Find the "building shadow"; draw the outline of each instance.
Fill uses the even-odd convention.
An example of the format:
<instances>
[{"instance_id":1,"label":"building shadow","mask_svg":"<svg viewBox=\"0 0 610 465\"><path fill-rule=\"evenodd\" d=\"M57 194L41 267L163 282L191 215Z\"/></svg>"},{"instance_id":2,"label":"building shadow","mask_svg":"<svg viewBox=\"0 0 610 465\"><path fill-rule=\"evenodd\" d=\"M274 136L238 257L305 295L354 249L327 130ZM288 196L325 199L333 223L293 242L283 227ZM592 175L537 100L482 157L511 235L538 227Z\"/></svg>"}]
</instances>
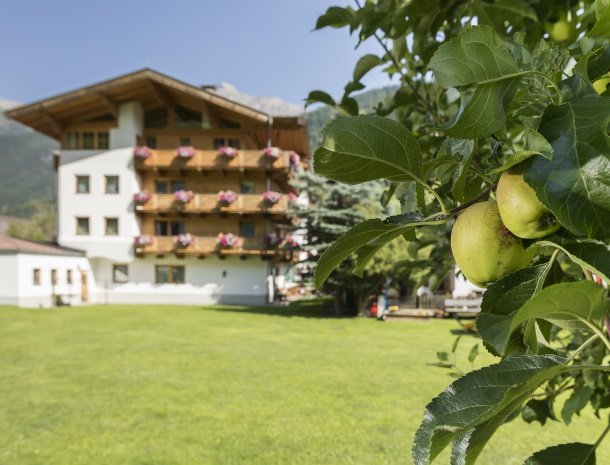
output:
<instances>
[{"instance_id":1,"label":"building shadow","mask_svg":"<svg viewBox=\"0 0 610 465\"><path fill-rule=\"evenodd\" d=\"M231 313L242 313L289 317L312 318L346 318L345 316L337 315L334 311L332 300L324 299L314 299L292 302L286 305L254 306L231 305L213 306L205 307L205 311L212 311L222 313L230 312Z\"/></svg>"}]
</instances>

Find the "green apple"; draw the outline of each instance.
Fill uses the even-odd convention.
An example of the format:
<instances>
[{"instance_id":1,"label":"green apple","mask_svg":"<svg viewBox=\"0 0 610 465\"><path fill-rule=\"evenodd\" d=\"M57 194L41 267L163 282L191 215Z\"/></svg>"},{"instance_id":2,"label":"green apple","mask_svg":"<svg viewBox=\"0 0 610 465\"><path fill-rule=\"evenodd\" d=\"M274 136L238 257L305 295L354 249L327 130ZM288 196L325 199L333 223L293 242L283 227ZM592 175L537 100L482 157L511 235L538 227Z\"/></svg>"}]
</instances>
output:
<instances>
[{"instance_id":1,"label":"green apple","mask_svg":"<svg viewBox=\"0 0 610 465\"><path fill-rule=\"evenodd\" d=\"M605 92L607 88L610 83L610 76L606 76L596 80L593 84L593 86L597 93L601 95Z\"/></svg>"},{"instance_id":2,"label":"green apple","mask_svg":"<svg viewBox=\"0 0 610 465\"><path fill-rule=\"evenodd\" d=\"M503 225L496 201L485 201L470 206L460 214L453 227L451 235L451 249L456 262L467 279L477 286L484 287L489 283L498 280L507 274L527 266L531 259L531 254L524 249L521 239L515 236Z\"/></svg>"},{"instance_id":3,"label":"green apple","mask_svg":"<svg viewBox=\"0 0 610 465\"><path fill-rule=\"evenodd\" d=\"M577 36L576 25L573 21L568 21L566 13L559 14L559 19L555 22L546 24L545 28L551 39L556 42L573 42Z\"/></svg>"},{"instance_id":4,"label":"green apple","mask_svg":"<svg viewBox=\"0 0 610 465\"><path fill-rule=\"evenodd\" d=\"M524 180L521 165L517 165L502 173L497 186L496 199L502 221L509 231L518 237L528 239L535 239L543 237L558 230L561 226L553 215L538 199L534 191Z\"/></svg>"}]
</instances>

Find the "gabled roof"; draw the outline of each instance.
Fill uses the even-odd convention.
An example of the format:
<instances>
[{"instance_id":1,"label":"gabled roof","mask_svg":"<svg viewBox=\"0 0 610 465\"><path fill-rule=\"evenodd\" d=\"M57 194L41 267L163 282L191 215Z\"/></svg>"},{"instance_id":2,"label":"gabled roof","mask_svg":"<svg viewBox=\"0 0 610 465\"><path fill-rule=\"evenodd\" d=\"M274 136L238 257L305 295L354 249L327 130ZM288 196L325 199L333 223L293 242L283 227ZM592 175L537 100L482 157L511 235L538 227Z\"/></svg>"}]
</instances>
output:
<instances>
[{"instance_id":1,"label":"gabled roof","mask_svg":"<svg viewBox=\"0 0 610 465\"><path fill-rule=\"evenodd\" d=\"M169 106L172 99L176 96L197 100L213 105L251 120L266 123L269 117L266 113L238 102L227 99L210 90L189 84L149 68L145 68L131 73L18 107L6 112L7 116L46 134L53 136L59 133L64 121L79 113L98 110L116 115L118 105L128 101L139 100L156 101L163 106ZM294 118L297 125L298 118Z\"/></svg>"},{"instance_id":2,"label":"gabled roof","mask_svg":"<svg viewBox=\"0 0 610 465\"><path fill-rule=\"evenodd\" d=\"M52 243L30 241L9 237L0 237L0 254L12 254L21 253L43 255L81 256L86 255L82 251L65 247Z\"/></svg>"}]
</instances>

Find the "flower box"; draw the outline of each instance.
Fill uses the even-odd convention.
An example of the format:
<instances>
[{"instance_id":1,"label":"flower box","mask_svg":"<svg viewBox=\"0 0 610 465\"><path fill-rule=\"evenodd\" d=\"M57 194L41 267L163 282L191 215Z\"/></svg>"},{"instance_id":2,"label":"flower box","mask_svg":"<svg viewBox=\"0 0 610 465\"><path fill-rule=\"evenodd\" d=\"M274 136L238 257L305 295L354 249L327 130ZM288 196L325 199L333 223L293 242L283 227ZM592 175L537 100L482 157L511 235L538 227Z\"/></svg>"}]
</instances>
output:
<instances>
[{"instance_id":1,"label":"flower box","mask_svg":"<svg viewBox=\"0 0 610 465\"><path fill-rule=\"evenodd\" d=\"M174 193L174 199L177 203L186 204L193 200L194 196L193 191L180 190L175 192Z\"/></svg>"},{"instance_id":2,"label":"flower box","mask_svg":"<svg viewBox=\"0 0 610 465\"><path fill-rule=\"evenodd\" d=\"M220 191L218 195L218 202L226 206L231 204L236 201L237 197L237 195L234 191L229 190L225 191Z\"/></svg>"},{"instance_id":3,"label":"flower box","mask_svg":"<svg viewBox=\"0 0 610 465\"><path fill-rule=\"evenodd\" d=\"M181 146L176 149L176 156L182 158L188 158L186 159L192 158L195 156L196 152L195 148L191 146Z\"/></svg>"},{"instance_id":4,"label":"flower box","mask_svg":"<svg viewBox=\"0 0 610 465\"><path fill-rule=\"evenodd\" d=\"M236 149L232 147L227 146L223 146L218 149L218 155L231 159L235 158L238 154L240 152Z\"/></svg>"},{"instance_id":5,"label":"flower box","mask_svg":"<svg viewBox=\"0 0 610 465\"><path fill-rule=\"evenodd\" d=\"M194 244L194 237L189 233L185 233L187 234L180 234L174 238L174 245L178 248L185 248L190 246Z\"/></svg>"},{"instance_id":6,"label":"flower box","mask_svg":"<svg viewBox=\"0 0 610 465\"><path fill-rule=\"evenodd\" d=\"M268 206L275 205L281 198L281 194L277 192L273 191L267 191L262 194L262 203Z\"/></svg>"},{"instance_id":7,"label":"flower box","mask_svg":"<svg viewBox=\"0 0 610 465\"><path fill-rule=\"evenodd\" d=\"M280 148L276 147L268 147L263 150L263 155L267 158L271 160L276 160L280 157L281 153L281 152Z\"/></svg>"},{"instance_id":8,"label":"flower box","mask_svg":"<svg viewBox=\"0 0 610 465\"><path fill-rule=\"evenodd\" d=\"M239 242L239 237L231 233L219 233L216 240L217 244L220 248L231 248L237 246Z\"/></svg>"},{"instance_id":9,"label":"flower box","mask_svg":"<svg viewBox=\"0 0 610 465\"><path fill-rule=\"evenodd\" d=\"M265 234L263 238L263 245L265 249L269 249L275 247L281 242L280 238L277 233L273 233L269 234Z\"/></svg>"},{"instance_id":10,"label":"flower box","mask_svg":"<svg viewBox=\"0 0 610 465\"><path fill-rule=\"evenodd\" d=\"M144 246L151 245L153 241L152 237L148 235L139 235L134 238L134 245L137 246L143 247Z\"/></svg>"},{"instance_id":11,"label":"flower box","mask_svg":"<svg viewBox=\"0 0 610 465\"><path fill-rule=\"evenodd\" d=\"M152 154L150 150L147 146L136 146L134 149L133 153L135 158L139 159L144 160L150 157Z\"/></svg>"},{"instance_id":12,"label":"flower box","mask_svg":"<svg viewBox=\"0 0 610 465\"><path fill-rule=\"evenodd\" d=\"M149 191L143 191L133 195L133 200L134 204L138 205L142 205L146 203L150 200L151 196L148 192Z\"/></svg>"}]
</instances>

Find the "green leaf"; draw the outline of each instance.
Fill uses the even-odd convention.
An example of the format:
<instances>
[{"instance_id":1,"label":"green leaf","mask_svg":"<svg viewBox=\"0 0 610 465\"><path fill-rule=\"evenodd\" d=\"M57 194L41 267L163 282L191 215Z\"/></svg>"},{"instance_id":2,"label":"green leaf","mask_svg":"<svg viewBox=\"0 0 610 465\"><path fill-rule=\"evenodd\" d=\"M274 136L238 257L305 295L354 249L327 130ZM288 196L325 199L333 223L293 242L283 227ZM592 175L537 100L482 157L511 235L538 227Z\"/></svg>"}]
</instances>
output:
<instances>
[{"instance_id":1,"label":"green leaf","mask_svg":"<svg viewBox=\"0 0 610 465\"><path fill-rule=\"evenodd\" d=\"M334 269L338 267L342 261L365 246L377 245L381 246L399 236L409 229L413 225L396 225L386 223L379 219L369 219L357 225L348 231L331 245L320 257L317 262L315 271L314 282L316 287L320 288Z\"/></svg>"},{"instance_id":2,"label":"green leaf","mask_svg":"<svg viewBox=\"0 0 610 465\"><path fill-rule=\"evenodd\" d=\"M596 465L595 449L594 445L579 443L571 443L554 446L535 453L524 462L524 465Z\"/></svg>"},{"instance_id":3,"label":"green leaf","mask_svg":"<svg viewBox=\"0 0 610 465\"><path fill-rule=\"evenodd\" d=\"M595 14L598 19L604 14L610 5L610 0L595 0Z\"/></svg>"},{"instance_id":4,"label":"green leaf","mask_svg":"<svg viewBox=\"0 0 610 465\"><path fill-rule=\"evenodd\" d=\"M473 363L477 357L479 353L479 345L477 344L475 344L471 349L468 356L468 361L471 363Z\"/></svg>"},{"instance_id":5,"label":"green leaf","mask_svg":"<svg viewBox=\"0 0 610 465\"><path fill-rule=\"evenodd\" d=\"M596 12L597 20L594 25L592 29L589 31L588 35L592 37L610 38L610 8L606 3L605 7L601 2L596 4Z\"/></svg>"},{"instance_id":6,"label":"green leaf","mask_svg":"<svg viewBox=\"0 0 610 465\"><path fill-rule=\"evenodd\" d=\"M584 319L598 324L607 312L607 290L600 286L590 281L575 282L555 284L543 289L530 299L517 310L509 314L483 313L477 318L477 328L485 340L489 344L500 354L504 354L512 333L518 329L522 323L534 319L540 319L549 320L557 323L561 322L578 321Z\"/></svg>"},{"instance_id":7,"label":"green leaf","mask_svg":"<svg viewBox=\"0 0 610 465\"><path fill-rule=\"evenodd\" d=\"M341 7L334 6L327 9L327 11L317 19L315 29L317 30L326 27L340 28L351 24L355 17L355 11L350 7L341 8Z\"/></svg>"},{"instance_id":8,"label":"green leaf","mask_svg":"<svg viewBox=\"0 0 610 465\"><path fill-rule=\"evenodd\" d=\"M358 103L354 98L344 95L341 101L338 106L339 109L343 111L347 115L354 116L358 115L359 111L359 107Z\"/></svg>"},{"instance_id":9,"label":"green leaf","mask_svg":"<svg viewBox=\"0 0 610 465\"><path fill-rule=\"evenodd\" d=\"M367 115L334 120L323 129L323 145L314 153L314 167L316 172L331 179L349 184L355 184L383 178L393 181L406 181L415 180L421 183L422 166L420 150L416 139L404 126L395 121L374 115Z\"/></svg>"},{"instance_id":10,"label":"green leaf","mask_svg":"<svg viewBox=\"0 0 610 465\"><path fill-rule=\"evenodd\" d=\"M561 224L574 234L603 239L610 236L610 155L609 139L606 132L610 118L610 99L597 96L586 96L559 106L550 106L545 110L538 130L552 145L554 154L551 160L536 156L525 164L524 177L527 183L532 186L541 202L552 211Z\"/></svg>"},{"instance_id":11,"label":"green leaf","mask_svg":"<svg viewBox=\"0 0 610 465\"><path fill-rule=\"evenodd\" d=\"M490 171L489 174L497 174L502 172L518 164L535 155L542 155L536 151L530 151L524 150L526 151L520 151L506 159L504 163L499 167Z\"/></svg>"},{"instance_id":12,"label":"green leaf","mask_svg":"<svg viewBox=\"0 0 610 465\"><path fill-rule=\"evenodd\" d=\"M374 68L383 64L384 62L382 59L375 55L371 54L367 54L360 58L357 63L354 70L353 75L353 81L356 82L360 81L368 72Z\"/></svg>"},{"instance_id":13,"label":"green leaf","mask_svg":"<svg viewBox=\"0 0 610 465\"><path fill-rule=\"evenodd\" d=\"M487 137L502 129L507 122L506 109L517 88L520 78L512 78L497 82L480 85L463 93L460 108L456 114L440 129L449 136L467 139L477 139Z\"/></svg>"},{"instance_id":14,"label":"green leaf","mask_svg":"<svg viewBox=\"0 0 610 465\"><path fill-rule=\"evenodd\" d=\"M336 104L334 100L328 93L319 90L311 91L306 99L306 105L310 105L314 103L322 103L329 106L334 107Z\"/></svg>"},{"instance_id":15,"label":"green leaf","mask_svg":"<svg viewBox=\"0 0 610 465\"><path fill-rule=\"evenodd\" d=\"M589 270L599 276L607 282L610 282L610 248L601 242L590 240L585 240L558 242L547 240L543 240L532 244L532 247L552 247L560 250L566 254L573 262L584 268Z\"/></svg>"},{"instance_id":16,"label":"green leaf","mask_svg":"<svg viewBox=\"0 0 610 465\"><path fill-rule=\"evenodd\" d=\"M454 197L461 202L465 201L464 194L464 189L467 177L472 161L474 146L474 140L463 139L447 138L443 143L435 161L441 161L444 157L448 156L455 160L457 165L453 171L452 176L453 185L451 190Z\"/></svg>"},{"instance_id":17,"label":"green leaf","mask_svg":"<svg viewBox=\"0 0 610 465\"><path fill-rule=\"evenodd\" d=\"M483 26L467 29L458 36L440 46L430 61L429 67L432 71L438 83L444 88L467 86L505 77L520 71L507 50L496 45L495 33L491 27Z\"/></svg>"},{"instance_id":18,"label":"green leaf","mask_svg":"<svg viewBox=\"0 0 610 465\"><path fill-rule=\"evenodd\" d=\"M528 356L520 355L506 358L499 363L468 374L453 383L427 406L424 415L424 419L415 436L412 454L414 465L427 465L453 440L457 440L454 444L455 459L464 458L470 449L476 447L478 451L460 463L473 463L485 440L502 424L491 420L498 416L508 418L510 408L518 408L540 384L568 369L563 358L550 355L542 356ZM476 430L476 426L488 423L489 428ZM470 440L473 436L481 439L475 443Z\"/></svg>"},{"instance_id":19,"label":"green leaf","mask_svg":"<svg viewBox=\"0 0 610 465\"><path fill-rule=\"evenodd\" d=\"M561 412L561 416L565 424L568 425L571 423L571 418L573 414L581 411L587 404L593 394L593 390L588 387L576 387L564 405Z\"/></svg>"},{"instance_id":20,"label":"green leaf","mask_svg":"<svg viewBox=\"0 0 610 465\"><path fill-rule=\"evenodd\" d=\"M527 402L523 409L522 416L524 420L528 423L535 421L541 422L539 423L544 426L548 419L557 420L553 410L552 398L547 397L542 399L532 399Z\"/></svg>"}]
</instances>

